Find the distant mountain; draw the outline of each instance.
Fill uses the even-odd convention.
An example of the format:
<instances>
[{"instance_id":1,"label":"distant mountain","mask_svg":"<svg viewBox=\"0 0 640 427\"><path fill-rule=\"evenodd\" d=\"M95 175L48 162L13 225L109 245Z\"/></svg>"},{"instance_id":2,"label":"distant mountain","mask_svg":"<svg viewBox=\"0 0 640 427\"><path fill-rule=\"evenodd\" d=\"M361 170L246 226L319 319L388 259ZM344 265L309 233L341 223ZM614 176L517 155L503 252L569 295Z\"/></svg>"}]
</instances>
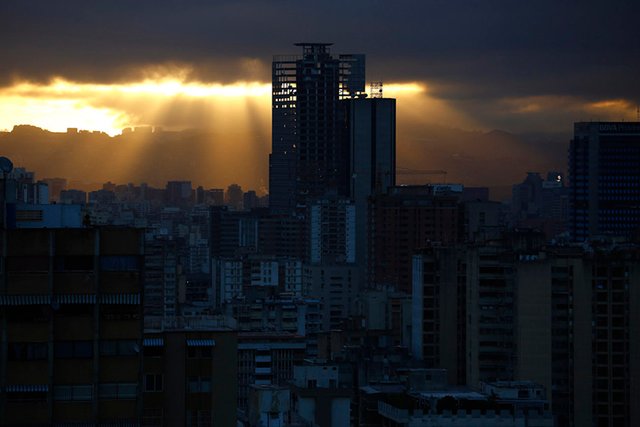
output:
<instances>
[{"instance_id":1,"label":"distant mountain","mask_svg":"<svg viewBox=\"0 0 640 427\"><path fill-rule=\"evenodd\" d=\"M190 180L196 185L222 188L234 182L246 189L266 190L268 179L268 155L270 151L270 141L249 140L240 135L222 135L212 130L188 130L177 132L153 132L143 129L114 137L99 132L55 133L32 126L23 125L14 127L13 131L0 133L0 154L11 158L14 164L36 172L38 178L63 177L87 187L94 187L106 181L121 183L144 182L157 186L164 186L167 180ZM460 182L468 186L490 186L493 190L492 197L501 198L509 195L511 185L522 181L528 171L546 172L552 170L565 171L569 135L536 133L518 135L497 129L487 132L463 130L441 126L423 124L418 126L398 126L397 145L397 164L401 167L413 169L446 169L448 182ZM420 183L441 181L443 177L436 175L400 175L397 183Z\"/></svg>"},{"instance_id":2,"label":"distant mountain","mask_svg":"<svg viewBox=\"0 0 640 427\"><path fill-rule=\"evenodd\" d=\"M0 133L0 153L12 159L14 164L35 171L37 178L64 177L81 187L94 188L103 182L134 183L146 182L152 185L163 187L168 180L190 180L196 185L221 188L235 182L246 188L259 190L265 186L265 178L268 173L268 157L267 146L257 147L250 141L244 144L226 140L213 131L201 130L190 130L175 132L141 130L112 137L100 132L56 133L30 126L17 126L10 132Z\"/></svg>"},{"instance_id":3,"label":"distant mountain","mask_svg":"<svg viewBox=\"0 0 640 427\"><path fill-rule=\"evenodd\" d=\"M440 126L423 126L416 130L420 133L404 133L398 135L398 165L414 169L442 169L448 171L447 180L451 182L460 182L469 186L487 186L493 188L492 197L503 198L509 195L512 184L521 182L529 171L545 174L549 171L565 171L567 166L567 149L570 136L557 134L529 134L519 135L496 129L488 132L472 131L448 128ZM398 182L416 181L417 178L429 179L429 177L414 176L406 177L400 176Z\"/></svg>"}]
</instances>

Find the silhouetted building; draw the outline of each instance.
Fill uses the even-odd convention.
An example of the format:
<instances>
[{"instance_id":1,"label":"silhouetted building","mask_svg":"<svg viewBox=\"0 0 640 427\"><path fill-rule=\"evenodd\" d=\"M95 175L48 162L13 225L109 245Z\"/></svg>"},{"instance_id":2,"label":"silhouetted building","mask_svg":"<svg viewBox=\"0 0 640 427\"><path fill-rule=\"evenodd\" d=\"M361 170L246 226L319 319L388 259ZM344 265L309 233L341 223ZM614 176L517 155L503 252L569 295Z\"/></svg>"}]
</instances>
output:
<instances>
[{"instance_id":1,"label":"silhouetted building","mask_svg":"<svg viewBox=\"0 0 640 427\"><path fill-rule=\"evenodd\" d=\"M61 191L66 189L67 184L67 180L64 178L46 178L42 180L48 185L49 189L50 201L53 202L58 202L59 200Z\"/></svg>"},{"instance_id":2,"label":"silhouetted building","mask_svg":"<svg viewBox=\"0 0 640 427\"><path fill-rule=\"evenodd\" d=\"M166 187L165 194L167 206L178 207L186 207L190 205L192 200L192 189L190 181L168 181Z\"/></svg>"},{"instance_id":3,"label":"silhouetted building","mask_svg":"<svg viewBox=\"0 0 640 427\"><path fill-rule=\"evenodd\" d=\"M433 242L444 244L455 243L459 238L459 221L458 194L445 191L438 195L437 188L428 186L403 186L391 188L387 194L378 195L372 199L370 207L368 274L369 283L388 284L403 292L411 293L411 257L417 250L428 246Z\"/></svg>"},{"instance_id":4,"label":"silhouetted building","mask_svg":"<svg viewBox=\"0 0 640 427\"><path fill-rule=\"evenodd\" d=\"M343 101L346 110L345 143L349 148L349 155L347 175L349 182L349 197L354 200L355 210L355 247L356 263L362 267L361 279L365 278L364 269L367 264L368 247L367 230L367 222L369 218L369 200L373 195L386 193L390 187L395 186L396 166L396 100L381 98L358 98Z\"/></svg>"},{"instance_id":5,"label":"silhouetted building","mask_svg":"<svg viewBox=\"0 0 640 427\"><path fill-rule=\"evenodd\" d=\"M236 211L229 210L227 206L212 206L210 211L211 225L210 245L212 258L233 258L243 255L257 252L259 241L259 225L261 221L261 216L259 212L254 211L250 212Z\"/></svg>"},{"instance_id":6,"label":"silhouetted building","mask_svg":"<svg viewBox=\"0 0 640 427\"><path fill-rule=\"evenodd\" d=\"M304 53L300 55L274 56L272 82L273 91L272 104L272 152L270 156L269 186L270 192L270 207L273 212L290 213L300 206L304 208L306 199L322 196L328 191L333 191L340 195L346 195L348 188L348 177L346 167L349 147L343 143L341 129L343 112L339 103L340 99L350 98L364 91L365 55L346 55L332 56L329 50L330 43L298 43Z\"/></svg>"},{"instance_id":7,"label":"silhouetted building","mask_svg":"<svg viewBox=\"0 0 640 427\"><path fill-rule=\"evenodd\" d=\"M228 186L225 196L225 202L232 210L239 211L243 210L243 203L244 193L240 185L236 184L232 184Z\"/></svg>"},{"instance_id":8,"label":"silhouetted building","mask_svg":"<svg viewBox=\"0 0 640 427\"><path fill-rule=\"evenodd\" d=\"M243 208L246 210L250 210L258 207L259 205L259 199L257 196L255 191L251 190L246 192L245 192L243 196Z\"/></svg>"},{"instance_id":9,"label":"silhouetted building","mask_svg":"<svg viewBox=\"0 0 640 427\"><path fill-rule=\"evenodd\" d=\"M316 264L325 263L343 263L354 264L356 260L356 207L349 199L329 198L311 201L308 214L309 246L308 259L310 263Z\"/></svg>"},{"instance_id":10,"label":"silhouetted building","mask_svg":"<svg viewBox=\"0 0 640 427\"><path fill-rule=\"evenodd\" d=\"M259 225L259 253L273 255L278 257L299 258L305 258L308 250L308 234L306 221L299 217L288 215L261 215Z\"/></svg>"},{"instance_id":11,"label":"silhouetted building","mask_svg":"<svg viewBox=\"0 0 640 427\"><path fill-rule=\"evenodd\" d=\"M574 240L582 241L598 235L632 236L640 227L640 122L580 122L574 124L574 137L571 143L569 153L569 176L571 185L570 202L570 232Z\"/></svg>"},{"instance_id":12,"label":"silhouetted building","mask_svg":"<svg viewBox=\"0 0 640 427\"><path fill-rule=\"evenodd\" d=\"M237 333L227 328L213 327L180 328L170 327L163 330L145 330L143 346L144 361L143 390L144 408L142 426L236 426L237 362Z\"/></svg>"},{"instance_id":13,"label":"silhouetted building","mask_svg":"<svg viewBox=\"0 0 640 427\"><path fill-rule=\"evenodd\" d=\"M558 172L549 172L545 181L538 173L529 172L523 182L512 187L511 222L512 227L529 228L535 228L543 231L549 240L566 231L566 226L568 215L569 188L564 185L564 176Z\"/></svg>"},{"instance_id":14,"label":"silhouetted building","mask_svg":"<svg viewBox=\"0 0 640 427\"><path fill-rule=\"evenodd\" d=\"M58 199L59 203L66 204L78 204L82 205L86 204L87 200L87 196L86 192L79 190L70 189L68 190L60 190L57 200Z\"/></svg>"},{"instance_id":15,"label":"silhouetted building","mask_svg":"<svg viewBox=\"0 0 640 427\"><path fill-rule=\"evenodd\" d=\"M293 378L295 365L301 365L305 356L305 345L304 338L294 334L261 332L238 333L238 410L246 411L249 407L249 390L251 385L264 386L268 385L279 386L288 385Z\"/></svg>"},{"instance_id":16,"label":"silhouetted building","mask_svg":"<svg viewBox=\"0 0 640 427\"><path fill-rule=\"evenodd\" d=\"M640 293L632 291L640 278L640 259L637 245L600 243L589 246L543 246L543 239L532 233L511 233L500 239L472 246L434 247L414 257L413 330L412 348L414 357L424 361L428 366L447 368L451 382L476 387L483 382L502 380L531 380L542 385L549 393L550 406L557 425L578 426L586 425L631 426L636 424L640 413L634 402L638 400L638 390L632 386L640 379L640 347L632 337L639 320L632 315L640 305Z\"/></svg>"},{"instance_id":17,"label":"silhouetted building","mask_svg":"<svg viewBox=\"0 0 640 427\"><path fill-rule=\"evenodd\" d=\"M142 413L142 393L140 381L142 370L142 273L143 257L141 232L133 229L39 229L35 230L11 230L6 233L2 263L6 269L0 284L0 311L3 346L0 352L0 424L5 425L61 425L70 423L99 424L138 424Z\"/></svg>"}]
</instances>

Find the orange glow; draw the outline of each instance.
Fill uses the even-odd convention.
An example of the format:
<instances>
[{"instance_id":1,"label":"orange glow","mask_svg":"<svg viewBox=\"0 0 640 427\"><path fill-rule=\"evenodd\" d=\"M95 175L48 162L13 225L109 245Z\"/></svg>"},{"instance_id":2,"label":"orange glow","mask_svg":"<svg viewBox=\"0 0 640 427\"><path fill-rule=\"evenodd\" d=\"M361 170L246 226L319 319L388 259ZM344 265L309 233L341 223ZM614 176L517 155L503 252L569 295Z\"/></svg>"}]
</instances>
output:
<instances>
[{"instance_id":1,"label":"orange glow","mask_svg":"<svg viewBox=\"0 0 640 427\"><path fill-rule=\"evenodd\" d=\"M405 95L410 94L418 94L426 92L427 88L424 84L417 82L410 82L406 83L392 83L383 85L383 92L384 96L391 97L396 97Z\"/></svg>"},{"instance_id":2,"label":"orange glow","mask_svg":"<svg viewBox=\"0 0 640 427\"><path fill-rule=\"evenodd\" d=\"M187 82L179 78L166 77L123 84L102 84L78 83L58 78L46 85L40 85L28 82L21 82L9 87L0 89L0 129L10 129L17 124L29 124L55 131L63 131L69 127L102 131L112 135L118 134L123 127L146 125L161 125L150 112L159 113L166 104L178 100L182 102L205 100L210 108L217 103L223 103L227 107L253 99L260 99L268 104L271 91L270 84L255 82L239 82L230 84Z\"/></svg>"}]
</instances>

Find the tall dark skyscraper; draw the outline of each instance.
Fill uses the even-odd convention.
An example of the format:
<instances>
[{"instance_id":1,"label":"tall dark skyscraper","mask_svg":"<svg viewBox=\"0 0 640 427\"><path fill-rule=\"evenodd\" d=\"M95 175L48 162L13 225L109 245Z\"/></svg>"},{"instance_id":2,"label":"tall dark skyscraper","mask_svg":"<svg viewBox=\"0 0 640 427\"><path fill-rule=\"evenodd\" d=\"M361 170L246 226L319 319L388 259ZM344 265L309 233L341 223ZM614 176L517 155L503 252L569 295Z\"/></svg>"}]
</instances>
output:
<instances>
[{"instance_id":1,"label":"tall dark skyscraper","mask_svg":"<svg viewBox=\"0 0 640 427\"><path fill-rule=\"evenodd\" d=\"M640 228L640 122L581 122L574 125L574 137L570 144L569 171L571 184L570 203L570 231L574 240L583 241L595 235L631 236L637 233Z\"/></svg>"},{"instance_id":2,"label":"tall dark skyscraper","mask_svg":"<svg viewBox=\"0 0 640 427\"><path fill-rule=\"evenodd\" d=\"M365 74L365 56L361 54L342 54L335 56L330 53L330 43L297 43L302 49L302 55L275 56L273 61L272 100L272 152L270 156L270 207L273 212L288 213L306 207L306 200L332 193L347 196L349 184L349 174L346 165L350 150L342 135L344 112L339 100L354 97L364 92Z\"/></svg>"},{"instance_id":3,"label":"tall dark skyscraper","mask_svg":"<svg viewBox=\"0 0 640 427\"><path fill-rule=\"evenodd\" d=\"M367 222L369 215L369 202L372 195L386 193L389 188L395 186L396 167L395 163L396 133L396 100L388 98L357 98L343 101L346 113L345 142L349 148L348 166L349 180L349 197L353 199L356 212L356 264L363 266L367 265L368 244L367 231Z\"/></svg>"}]
</instances>

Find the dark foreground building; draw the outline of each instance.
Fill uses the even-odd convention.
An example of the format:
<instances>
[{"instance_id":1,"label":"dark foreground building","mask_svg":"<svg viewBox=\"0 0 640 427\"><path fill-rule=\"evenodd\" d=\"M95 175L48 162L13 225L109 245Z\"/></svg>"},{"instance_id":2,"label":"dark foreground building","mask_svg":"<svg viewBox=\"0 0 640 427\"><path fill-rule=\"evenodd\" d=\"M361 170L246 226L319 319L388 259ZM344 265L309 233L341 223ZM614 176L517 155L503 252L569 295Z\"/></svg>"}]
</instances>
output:
<instances>
[{"instance_id":1,"label":"dark foreground building","mask_svg":"<svg viewBox=\"0 0 640 427\"><path fill-rule=\"evenodd\" d=\"M35 229L31 230L3 230L2 274L0 278L0 343L0 425L58 425L106 423L110 425L137 425L142 415L141 383L142 375L142 337L141 270L143 256L142 233L133 229Z\"/></svg>"}]
</instances>

